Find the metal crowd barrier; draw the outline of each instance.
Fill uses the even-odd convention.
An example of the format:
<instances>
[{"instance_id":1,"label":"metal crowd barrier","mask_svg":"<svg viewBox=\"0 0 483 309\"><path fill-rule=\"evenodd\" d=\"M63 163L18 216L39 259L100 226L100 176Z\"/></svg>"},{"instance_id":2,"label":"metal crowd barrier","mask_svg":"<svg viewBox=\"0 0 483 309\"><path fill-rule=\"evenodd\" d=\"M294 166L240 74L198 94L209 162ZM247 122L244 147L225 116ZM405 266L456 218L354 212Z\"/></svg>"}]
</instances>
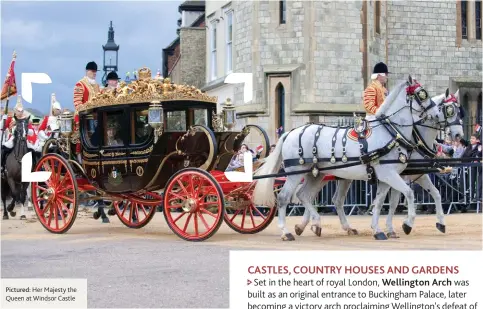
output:
<instances>
[{"instance_id":1,"label":"metal crowd barrier","mask_svg":"<svg viewBox=\"0 0 483 309\"><path fill-rule=\"evenodd\" d=\"M429 174L433 184L438 188L440 192L443 209L447 208L446 213L449 214L454 207L458 205L469 206L475 205L477 214L479 214L482 200L482 165L477 163L454 167L452 172L447 174ZM345 199L344 206L347 215L351 215L357 210L368 210L375 198L377 190L377 185L370 185L365 181L353 181ZM322 190L318 195L314 202L314 206L318 208L336 208L332 201L336 191L336 181L330 181ZM434 201L429 192L423 189L415 181L410 181L409 183L415 194L415 204L421 206L434 206ZM292 203L288 207L288 216L303 214L304 208L300 203L294 194L292 198ZM382 207L389 207L389 203L390 193L388 193ZM405 199L402 193L400 199L398 206L406 206Z\"/></svg>"}]
</instances>

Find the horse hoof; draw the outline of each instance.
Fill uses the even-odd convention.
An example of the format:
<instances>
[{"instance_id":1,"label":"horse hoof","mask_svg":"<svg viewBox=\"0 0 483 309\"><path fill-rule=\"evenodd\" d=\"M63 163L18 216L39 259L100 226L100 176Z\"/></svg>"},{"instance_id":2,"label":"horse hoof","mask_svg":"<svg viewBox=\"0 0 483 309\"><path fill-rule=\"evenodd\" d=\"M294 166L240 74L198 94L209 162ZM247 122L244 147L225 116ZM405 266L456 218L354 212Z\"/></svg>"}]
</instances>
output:
<instances>
[{"instance_id":1,"label":"horse hoof","mask_svg":"<svg viewBox=\"0 0 483 309\"><path fill-rule=\"evenodd\" d=\"M8 220L9 218L7 214L3 215L3 220Z\"/></svg>"},{"instance_id":2,"label":"horse hoof","mask_svg":"<svg viewBox=\"0 0 483 309\"><path fill-rule=\"evenodd\" d=\"M283 235L282 238L283 241L293 241L295 240L294 236L290 233Z\"/></svg>"},{"instance_id":3,"label":"horse hoof","mask_svg":"<svg viewBox=\"0 0 483 309\"><path fill-rule=\"evenodd\" d=\"M358 231L355 229L349 229L348 231L347 229L348 235L358 235Z\"/></svg>"},{"instance_id":4,"label":"horse hoof","mask_svg":"<svg viewBox=\"0 0 483 309\"><path fill-rule=\"evenodd\" d=\"M301 236L304 230L303 229L298 226L300 225L295 225L295 233L299 236Z\"/></svg>"},{"instance_id":5,"label":"horse hoof","mask_svg":"<svg viewBox=\"0 0 483 309\"><path fill-rule=\"evenodd\" d=\"M436 223L436 227L440 232L445 233L446 231L446 226L442 224L438 223Z\"/></svg>"},{"instance_id":6,"label":"horse hoof","mask_svg":"<svg viewBox=\"0 0 483 309\"><path fill-rule=\"evenodd\" d=\"M115 209L109 209L108 211L108 215L112 216L116 215L116 213Z\"/></svg>"},{"instance_id":7,"label":"horse hoof","mask_svg":"<svg viewBox=\"0 0 483 309\"><path fill-rule=\"evenodd\" d=\"M387 235L388 238L396 238L394 239L400 238L395 232L388 232Z\"/></svg>"},{"instance_id":8,"label":"horse hoof","mask_svg":"<svg viewBox=\"0 0 483 309\"><path fill-rule=\"evenodd\" d=\"M402 228L405 234L408 235L411 233L412 227L411 227L405 223L402 226Z\"/></svg>"},{"instance_id":9,"label":"horse hoof","mask_svg":"<svg viewBox=\"0 0 483 309\"><path fill-rule=\"evenodd\" d=\"M105 217L106 218L102 218L102 223L110 223L110 222L109 218Z\"/></svg>"},{"instance_id":10,"label":"horse hoof","mask_svg":"<svg viewBox=\"0 0 483 309\"><path fill-rule=\"evenodd\" d=\"M374 238L377 240L386 240L388 239L384 233L383 232L379 232L379 233L374 234Z\"/></svg>"},{"instance_id":11,"label":"horse hoof","mask_svg":"<svg viewBox=\"0 0 483 309\"><path fill-rule=\"evenodd\" d=\"M11 211L10 214L11 217L15 217L16 216L16 212Z\"/></svg>"},{"instance_id":12,"label":"horse hoof","mask_svg":"<svg viewBox=\"0 0 483 309\"><path fill-rule=\"evenodd\" d=\"M93 218L96 220L100 218L100 215L98 211L97 211L93 213Z\"/></svg>"},{"instance_id":13,"label":"horse hoof","mask_svg":"<svg viewBox=\"0 0 483 309\"><path fill-rule=\"evenodd\" d=\"M20 216L20 220L26 220L26 216L25 215L21 215L23 216Z\"/></svg>"},{"instance_id":14,"label":"horse hoof","mask_svg":"<svg viewBox=\"0 0 483 309\"><path fill-rule=\"evenodd\" d=\"M321 231L322 231L321 227L314 225L312 225L311 228L312 232L318 236L319 238L321 235Z\"/></svg>"}]
</instances>

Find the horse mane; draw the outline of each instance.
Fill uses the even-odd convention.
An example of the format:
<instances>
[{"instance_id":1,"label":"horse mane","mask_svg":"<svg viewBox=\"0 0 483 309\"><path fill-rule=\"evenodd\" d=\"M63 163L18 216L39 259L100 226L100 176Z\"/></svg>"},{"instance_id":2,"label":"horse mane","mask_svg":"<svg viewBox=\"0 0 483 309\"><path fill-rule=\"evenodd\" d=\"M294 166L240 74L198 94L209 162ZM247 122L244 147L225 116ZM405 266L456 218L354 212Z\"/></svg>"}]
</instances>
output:
<instances>
[{"instance_id":1,"label":"horse mane","mask_svg":"<svg viewBox=\"0 0 483 309\"><path fill-rule=\"evenodd\" d=\"M406 81L401 81L389 95L385 100L378 110L375 115L378 118L385 114L392 104L395 99L399 96L402 91L404 86L406 85Z\"/></svg>"}]
</instances>

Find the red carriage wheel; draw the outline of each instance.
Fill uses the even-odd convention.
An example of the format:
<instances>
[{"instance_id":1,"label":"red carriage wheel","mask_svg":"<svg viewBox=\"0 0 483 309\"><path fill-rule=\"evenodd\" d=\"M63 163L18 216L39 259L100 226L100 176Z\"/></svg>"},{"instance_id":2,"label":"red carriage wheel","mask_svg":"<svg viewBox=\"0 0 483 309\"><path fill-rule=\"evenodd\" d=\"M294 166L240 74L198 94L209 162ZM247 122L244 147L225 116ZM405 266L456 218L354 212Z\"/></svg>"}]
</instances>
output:
<instances>
[{"instance_id":1,"label":"red carriage wheel","mask_svg":"<svg viewBox=\"0 0 483 309\"><path fill-rule=\"evenodd\" d=\"M163 213L168 224L171 230L181 238L190 241L202 241L207 239L214 235L220 227L224 213L224 200L222 191L220 186L213 177L206 171L196 168L188 168L177 172L171 177L166 186L164 194Z\"/></svg>"},{"instance_id":2,"label":"red carriage wheel","mask_svg":"<svg viewBox=\"0 0 483 309\"><path fill-rule=\"evenodd\" d=\"M119 201L114 201L113 206L116 213L121 222L127 227L139 229L147 225L155 215L157 206L162 202L161 197L154 194L148 192L142 197L133 196L121 202Z\"/></svg>"},{"instance_id":3,"label":"red carriage wheel","mask_svg":"<svg viewBox=\"0 0 483 309\"><path fill-rule=\"evenodd\" d=\"M40 183L36 182L31 182L31 196L34 209L39 220L44 228L53 233L60 234L67 232L72 226L76 218L78 210L78 188L74 172L68 162L61 156L57 154L51 153L41 158L34 168L34 172L43 171L52 171L51 177L45 182Z\"/></svg>"},{"instance_id":4,"label":"red carriage wheel","mask_svg":"<svg viewBox=\"0 0 483 309\"><path fill-rule=\"evenodd\" d=\"M259 207L254 205L249 194L244 194L237 197L238 201L231 202L239 205L245 203L240 207L236 207L232 214L225 213L224 220L229 227L235 231L242 234L254 234L262 231L270 225L277 213L277 207ZM278 185L274 187L274 191L275 197L282 187Z\"/></svg>"}]
</instances>

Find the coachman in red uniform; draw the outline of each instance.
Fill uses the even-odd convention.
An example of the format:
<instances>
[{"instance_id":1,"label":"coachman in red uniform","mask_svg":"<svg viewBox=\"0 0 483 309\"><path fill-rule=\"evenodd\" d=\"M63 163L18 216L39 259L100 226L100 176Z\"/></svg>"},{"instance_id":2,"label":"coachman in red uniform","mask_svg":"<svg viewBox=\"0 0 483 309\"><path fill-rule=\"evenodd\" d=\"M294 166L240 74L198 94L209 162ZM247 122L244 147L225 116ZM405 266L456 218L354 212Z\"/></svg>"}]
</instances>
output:
<instances>
[{"instance_id":1,"label":"coachman in red uniform","mask_svg":"<svg viewBox=\"0 0 483 309\"><path fill-rule=\"evenodd\" d=\"M74 122L75 130L79 130L79 118L77 110L79 106L85 103L91 99L94 95L100 92L100 88L96 81L96 77L97 71L99 71L96 63L92 61L86 64L86 75L80 80L76 84L74 88L74 93L73 98L75 111ZM77 157L80 163L81 153L81 146L79 142L76 147L76 151Z\"/></svg>"}]
</instances>

